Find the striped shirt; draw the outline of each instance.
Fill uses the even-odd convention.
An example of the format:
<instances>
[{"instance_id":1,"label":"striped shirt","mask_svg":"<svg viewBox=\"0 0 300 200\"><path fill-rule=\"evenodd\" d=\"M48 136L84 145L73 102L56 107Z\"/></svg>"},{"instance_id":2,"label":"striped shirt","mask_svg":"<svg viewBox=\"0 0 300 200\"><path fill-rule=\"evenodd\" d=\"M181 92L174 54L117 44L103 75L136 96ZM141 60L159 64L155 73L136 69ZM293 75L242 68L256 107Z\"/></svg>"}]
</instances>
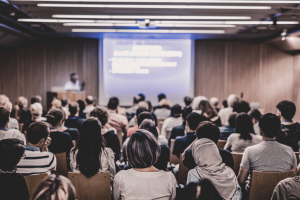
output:
<instances>
[{"instance_id":1,"label":"striped shirt","mask_svg":"<svg viewBox=\"0 0 300 200\"><path fill-rule=\"evenodd\" d=\"M17 166L17 170L16 173L19 173L23 175L31 175L44 173L51 174L51 171L56 169L56 165L57 163L56 158L52 152L42 152L41 153L40 148L34 146L26 145L25 146L25 158L21 159Z\"/></svg>"}]
</instances>

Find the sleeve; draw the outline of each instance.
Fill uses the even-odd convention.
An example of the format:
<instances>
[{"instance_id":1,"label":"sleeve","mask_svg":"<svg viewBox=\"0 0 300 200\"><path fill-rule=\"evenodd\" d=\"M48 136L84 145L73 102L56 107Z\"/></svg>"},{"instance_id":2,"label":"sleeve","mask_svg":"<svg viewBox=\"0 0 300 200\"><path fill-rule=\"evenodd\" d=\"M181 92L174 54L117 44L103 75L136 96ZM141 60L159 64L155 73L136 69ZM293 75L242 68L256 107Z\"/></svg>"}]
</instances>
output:
<instances>
[{"instance_id":1,"label":"sleeve","mask_svg":"<svg viewBox=\"0 0 300 200\"><path fill-rule=\"evenodd\" d=\"M175 200L176 198L176 189L177 181L174 175L174 173L173 175L170 171L169 173L171 174L171 182L172 186L171 184L172 189L171 187L171 193L170 200Z\"/></svg>"},{"instance_id":2,"label":"sleeve","mask_svg":"<svg viewBox=\"0 0 300 200\"><path fill-rule=\"evenodd\" d=\"M196 169L193 169L189 170L187 178L186 186L187 185L192 182L197 183L201 181L202 180L198 174L197 170Z\"/></svg>"},{"instance_id":3,"label":"sleeve","mask_svg":"<svg viewBox=\"0 0 300 200\"><path fill-rule=\"evenodd\" d=\"M115 175L116 175L116 171L114 159L114 155L111 149L109 149L108 151L107 149L108 155L107 160L109 168L110 173L111 183L112 185Z\"/></svg>"},{"instance_id":4,"label":"sleeve","mask_svg":"<svg viewBox=\"0 0 300 200\"><path fill-rule=\"evenodd\" d=\"M292 169L297 169L297 159L295 154L293 150L291 148L292 162Z\"/></svg>"},{"instance_id":5,"label":"sleeve","mask_svg":"<svg viewBox=\"0 0 300 200\"><path fill-rule=\"evenodd\" d=\"M113 183L113 199L116 200L121 200L121 189L120 189L122 185L121 184L121 179L123 172L124 171L120 171L115 177Z\"/></svg>"},{"instance_id":6,"label":"sleeve","mask_svg":"<svg viewBox=\"0 0 300 200\"><path fill-rule=\"evenodd\" d=\"M189 170L195 168L196 166L196 164L192 155L192 153L191 149L189 149L185 152L183 162L184 166L188 168Z\"/></svg>"},{"instance_id":7,"label":"sleeve","mask_svg":"<svg viewBox=\"0 0 300 200\"><path fill-rule=\"evenodd\" d=\"M282 181L280 181L275 188L273 192L273 194L271 200L288 200L287 196L287 192L286 189L283 184Z\"/></svg>"},{"instance_id":8,"label":"sleeve","mask_svg":"<svg viewBox=\"0 0 300 200\"><path fill-rule=\"evenodd\" d=\"M251 163L250 152L249 148L246 148L242 157L242 160L240 166L241 167L245 169L250 170L251 166Z\"/></svg>"},{"instance_id":9,"label":"sleeve","mask_svg":"<svg viewBox=\"0 0 300 200\"><path fill-rule=\"evenodd\" d=\"M19 186L16 186L19 199L20 200L28 200L29 198L29 194L27 185L25 180L23 176L20 175L20 180L16 181L16 184Z\"/></svg>"},{"instance_id":10,"label":"sleeve","mask_svg":"<svg viewBox=\"0 0 300 200\"><path fill-rule=\"evenodd\" d=\"M224 149L227 150L232 146L231 141L232 143L232 136L230 135L227 140L226 145L225 143Z\"/></svg>"}]
</instances>

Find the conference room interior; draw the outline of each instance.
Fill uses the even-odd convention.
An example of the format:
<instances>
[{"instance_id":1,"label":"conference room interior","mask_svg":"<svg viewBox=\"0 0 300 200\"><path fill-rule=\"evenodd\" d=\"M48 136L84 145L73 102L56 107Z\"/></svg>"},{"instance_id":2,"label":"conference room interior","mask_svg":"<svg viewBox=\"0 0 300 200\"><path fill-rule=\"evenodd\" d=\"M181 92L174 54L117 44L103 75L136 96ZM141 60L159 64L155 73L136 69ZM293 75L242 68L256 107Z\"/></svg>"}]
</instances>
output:
<instances>
[{"instance_id":1,"label":"conference room interior","mask_svg":"<svg viewBox=\"0 0 300 200\"><path fill-rule=\"evenodd\" d=\"M238 199L270 199L274 200L300 198L299 166L300 116L298 109L300 102L300 19L300 1L260 0L28 0L0 0L0 178L0 199L52 199L92 199L119 200L136 199ZM24 151L11 170L4 168L1 159L9 159L6 153L17 146ZM260 171L256 163L250 159L266 151L271 159L264 159L270 170ZM33 158L33 150L54 160L47 163L47 171L43 171ZM46 126L50 136L40 139L36 145L30 141L39 130L43 134L42 126ZM222 139L223 130L231 126L230 117L234 118L234 131ZM294 181L290 190L281 188L288 181ZM246 130L250 119L253 123L246 135L238 130ZM96 153L100 161L91 161L92 167L87 163ZM285 117L285 109L292 109L292 118ZM9 124L15 120L18 125L12 129ZM9 177L9 173L20 174L21 177ZM294 130L289 133L288 126L298 126ZM254 110L259 112L259 119L254 118ZM192 100L188 105L185 100L186 96ZM76 118L77 125L72 124L71 120ZM208 115L203 107L211 109ZM278 134L271 137L270 130ZM212 137L219 134L217 142ZM35 115L38 109L44 113ZM94 165L98 166L99 171L93 169ZM23 111L24 119L19 115ZM91 154L83 148L89 148ZM78 79L72 82L75 75ZM146 175L148 171L154 175Z\"/></svg>"}]
</instances>

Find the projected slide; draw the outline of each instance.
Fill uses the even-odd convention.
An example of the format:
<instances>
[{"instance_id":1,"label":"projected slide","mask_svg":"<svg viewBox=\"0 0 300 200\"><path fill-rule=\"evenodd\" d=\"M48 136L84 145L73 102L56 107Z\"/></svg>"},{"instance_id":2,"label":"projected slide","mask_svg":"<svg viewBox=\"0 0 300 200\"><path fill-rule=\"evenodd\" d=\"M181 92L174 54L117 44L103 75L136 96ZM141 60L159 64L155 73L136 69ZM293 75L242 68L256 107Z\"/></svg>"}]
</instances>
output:
<instances>
[{"instance_id":1,"label":"projected slide","mask_svg":"<svg viewBox=\"0 0 300 200\"><path fill-rule=\"evenodd\" d=\"M100 96L101 104L105 104L111 96L118 96L121 105L132 105L133 97L139 93L145 94L147 100L151 101L153 105L157 105L157 95L164 92L173 104L178 103L182 104L184 96L190 95L191 73L191 40L142 39L103 39L103 57L102 80L102 90Z\"/></svg>"}]
</instances>

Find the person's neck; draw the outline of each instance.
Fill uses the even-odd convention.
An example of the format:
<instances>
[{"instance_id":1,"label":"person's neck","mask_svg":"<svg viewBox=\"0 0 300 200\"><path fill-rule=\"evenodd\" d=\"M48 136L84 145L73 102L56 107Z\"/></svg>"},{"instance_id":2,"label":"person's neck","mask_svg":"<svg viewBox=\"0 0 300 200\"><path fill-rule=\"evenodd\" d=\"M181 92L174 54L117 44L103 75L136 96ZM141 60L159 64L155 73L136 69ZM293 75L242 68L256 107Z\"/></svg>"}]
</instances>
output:
<instances>
[{"instance_id":1,"label":"person's neck","mask_svg":"<svg viewBox=\"0 0 300 200\"><path fill-rule=\"evenodd\" d=\"M141 172L156 172L161 171L153 166L149 166L151 167L143 168L132 168L135 170Z\"/></svg>"},{"instance_id":2,"label":"person's neck","mask_svg":"<svg viewBox=\"0 0 300 200\"><path fill-rule=\"evenodd\" d=\"M116 112L117 110L118 109L112 110L113 109L108 109L109 112Z\"/></svg>"},{"instance_id":3,"label":"person's neck","mask_svg":"<svg viewBox=\"0 0 300 200\"><path fill-rule=\"evenodd\" d=\"M31 143L27 141L27 145L36 147L41 148L37 143L36 145Z\"/></svg>"},{"instance_id":4,"label":"person's neck","mask_svg":"<svg viewBox=\"0 0 300 200\"><path fill-rule=\"evenodd\" d=\"M8 128L8 123L7 123L2 127L4 128Z\"/></svg>"},{"instance_id":5,"label":"person's neck","mask_svg":"<svg viewBox=\"0 0 300 200\"><path fill-rule=\"evenodd\" d=\"M69 117L78 117L79 116L79 112L74 115L70 115Z\"/></svg>"},{"instance_id":6,"label":"person's neck","mask_svg":"<svg viewBox=\"0 0 300 200\"><path fill-rule=\"evenodd\" d=\"M276 140L276 137L270 138L263 135L262 138L263 136L262 140L264 141L269 140Z\"/></svg>"},{"instance_id":7,"label":"person's neck","mask_svg":"<svg viewBox=\"0 0 300 200\"><path fill-rule=\"evenodd\" d=\"M280 118L282 124L289 125L290 124L294 124L293 120L288 120L281 116L281 120Z\"/></svg>"}]
</instances>

